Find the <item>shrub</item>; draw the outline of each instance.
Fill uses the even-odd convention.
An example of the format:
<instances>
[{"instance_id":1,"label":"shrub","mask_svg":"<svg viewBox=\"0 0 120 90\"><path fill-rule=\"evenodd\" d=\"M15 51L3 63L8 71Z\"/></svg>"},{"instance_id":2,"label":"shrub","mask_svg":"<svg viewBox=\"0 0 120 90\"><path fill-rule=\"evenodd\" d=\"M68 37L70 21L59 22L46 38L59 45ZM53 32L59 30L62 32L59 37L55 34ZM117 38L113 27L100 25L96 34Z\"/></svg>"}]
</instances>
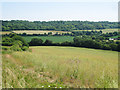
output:
<instances>
[{"instance_id":1,"label":"shrub","mask_svg":"<svg viewBox=\"0 0 120 90\"><path fill-rule=\"evenodd\" d=\"M52 45L52 41L50 40L45 39L47 40L43 43L47 46L48 46Z\"/></svg>"},{"instance_id":2,"label":"shrub","mask_svg":"<svg viewBox=\"0 0 120 90\"><path fill-rule=\"evenodd\" d=\"M10 48L6 46L2 46L2 50L9 50Z\"/></svg>"},{"instance_id":3,"label":"shrub","mask_svg":"<svg viewBox=\"0 0 120 90\"><path fill-rule=\"evenodd\" d=\"M28 47L27 46L23 46L22 49L24 51L28 50Z\"/></svg>"},{"instance_id":4,"label":"shrub","mask_svg":"<svg viewBox=\"0 0 120 90\"><path fill-rule=\"evenodd\" d=\"M17 44L12 45L10 48L12 51L22 51L21 47Z\"/></svg>"},{"instance_id":5,"label":"shrub","mask_svg":"<svg viewBox=\"0 0 120 90\"><path fill-rule=\"evenodd\" d=\"M32 46L39 46L43 44L43 40L42 39L34 38L30 41L29 45Z\"/></svg>"}]
</instances>

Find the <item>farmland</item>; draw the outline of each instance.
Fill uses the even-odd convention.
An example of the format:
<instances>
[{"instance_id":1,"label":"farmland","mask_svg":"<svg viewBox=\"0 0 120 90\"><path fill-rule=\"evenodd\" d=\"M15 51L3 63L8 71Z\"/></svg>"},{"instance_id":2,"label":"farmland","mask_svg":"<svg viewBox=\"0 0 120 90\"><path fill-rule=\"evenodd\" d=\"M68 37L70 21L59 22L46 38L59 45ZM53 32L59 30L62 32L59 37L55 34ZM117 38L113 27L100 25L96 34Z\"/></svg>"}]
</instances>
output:
<instances>
[{"instance_id":1,"label":"farmland","mask_svg":"<svg viewBox=\"0 0 120 90\"><path fill-rule=\"evenodd\" d=\"M3 88L30 88L47 88L51 87L56 88L73 87L88 88L117 88L118 86L118 52L114 51L102 50L90 49L84 48L68 47L40 46L38 47L30 47L31 51L11 52L13 53L4 54L2 55L3 69L3 80L2 78L3 84Z\"/></svg>"},{"instance_id":2,"label":"farmland","mask_svg":"<svg viewBox=\"0 0 120 90\"><path fill-rule=\"evenodd\" d=\"M3 31L1 32L0 33L0 34L4 34L2 35L7 34L12 33L9 31Z\"/></svg>"},{"instance_id":3,"label":"farmland","mask_svg":"<svg viewBox=\"0 0 120 90\"><path fill-rule=\"evenodd\" d=\"M66 33L70 33L72 32L62 31L54 31L48 30L50 31L46 30L20 30L18 31L12 31L15 33L20 34L24 33L29 34L45 34L43 33L49 34L47 33L52 32L52 34L54 34L58 32L59 34Z\"/></svg>"},{"instance_id":4,"label":"farmland","mask_svg":"<svg viewBox=\"0 0 120 90\"><path fill-rule=\"evenodd\" d=\"M66 33L71 33L71 31L59 31L45 30L14 30L16 31L12 30L14 31L3 31L2 34L10 34L8 33L13 32L19 34L25 33L28 34L45 34L43 33L49 34L47 33L52 32L52 34L55 34L57 31L59 34ZM99 30L97 29L92 31L99 31L102 30L104 32L102 33L106 33L109 32L107 33L112 32L118 32L118 29L101 29ZM92 30L71 30L74 31L90 31Z\"/></svg>"},{"instance_id":5,"label":"farmland","mask_svg":"<svg viewBox=\"0 0 120 90\"><path fill-rule=\"evenodd\" d=\"M101 29L99 30L98 29L92 31L101 31L100 30L104 33L117 32L118 32L118 29ZM93 30L73 30L76 31L91 31Z\"/></svg>"},{"instance_id":6,"label":"farmland","mask_svg":"<svg viewBox=\"0 0 120 90\"><path fill-rule=\"evenodd\" d=\"M39 38L43 40L44 41L47 39L53 41L55 43L60 43L66 41L73 41L73 38L75 37L69 36L23 36L24 39L28 42L30 42L32 38Z\"/></svg>"}]
</instances>

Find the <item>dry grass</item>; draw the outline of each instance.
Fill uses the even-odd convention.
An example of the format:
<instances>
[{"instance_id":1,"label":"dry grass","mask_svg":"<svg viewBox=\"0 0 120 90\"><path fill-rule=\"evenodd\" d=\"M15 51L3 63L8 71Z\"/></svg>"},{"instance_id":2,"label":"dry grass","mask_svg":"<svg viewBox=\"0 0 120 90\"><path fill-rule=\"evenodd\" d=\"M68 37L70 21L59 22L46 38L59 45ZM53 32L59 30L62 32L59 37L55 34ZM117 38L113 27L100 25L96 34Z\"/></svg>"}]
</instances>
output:
<instances>
[{"instance_id":1,"label":"dry grass","mask_svg":"<svg viewBox=\"0 0 120 90\"><path fill-rule=\"evenodd\" d=\"M12 31L19 34L21 33L22 35L22 33L33 34L45 34L43 33L49 34L47 33L52 32L52 34L55 34L57 32L60 34L65 33L70 33L72 32L63 31L49 31L43 30L45 31L41 30L22 30L18 31Z\"/></svg>"},{"instance_id":2,"label":"dry grass","mask_svg":"<svg viewBox=\"0 0 120 90\"><path fill-rule=\"evenodd\" d=\"M2 31L4 32L0 32L0 34L8 34L12 32L9 31Z\"/></svg>"},{"instance_id":3,"label":"dry grass","mask_svg":"<svg viewBox=\"0 0 120 90\"><path fill-rule=\"evenodd\" d=\"M109 32L107 33L114 32L118 32L118 29L100 29L104 32L102 33L106 33ZM73 30L76 31L93 31L91 30ZM99 30L92 30L95 31L101 31Z\"/></svg>"},{"instance_id":4,"label":"dry grass","mask_svg":"<svg viewBox=\"0 0 120 90\"><path fill-rule=\"evenodd\" d=\"M40 88L44 86L45 87L55 87L64 87L91 88L117 88L118 86L118 52L112 51L102 50L88 49L84 48L66 47L52 47L42 46L40 47L31 47L32 51L33 52L27 52L29 51L23 52L12 52L14 53L8 55L4 54L3 57L3 87L15 87L24 88L31 87Z\"/></svg>"}]
</instances>

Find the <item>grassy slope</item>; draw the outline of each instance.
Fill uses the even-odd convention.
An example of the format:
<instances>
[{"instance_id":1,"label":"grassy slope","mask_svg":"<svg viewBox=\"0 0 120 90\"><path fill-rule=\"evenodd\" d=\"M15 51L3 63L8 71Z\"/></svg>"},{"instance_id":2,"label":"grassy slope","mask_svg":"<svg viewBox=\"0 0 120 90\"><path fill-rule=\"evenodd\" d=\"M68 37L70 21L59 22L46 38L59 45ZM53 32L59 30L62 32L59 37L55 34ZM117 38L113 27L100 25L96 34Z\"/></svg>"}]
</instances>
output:
<instances>
[{"instance_id":1,"label":"grassy slope","mask_svg":"<svg viewBox=\"0 0 120 90\"><path fill-rule=\"evenodd\" d=\"M117 86L118 78L118 52L112 51L108 51L82 48L68 47L52 47L42 46L40 47L31 47L32 51L33 52L27 52L29 51L23 52L14 52L11 54L4 54L3 57L3 87L17 87L21 88L26 87L24 88L31 87L35 88L46 87L56 87L86 87L84 88L92 87L96 87L103 88L103 87L107 88L114 87L119 87Z\"/></svg>"},{"instance_id":2,"label":"grassy slope","mask_svg":"<svg viewBox=\"0 0 120 90\"><path fill-rule=\"evenodd\" d=\"M69 36L23 36L24 39L28 42L30 42L32 38L39 38L43 40L44 41L47 39L52 41L56 43L67 41L73 41L73 38L75 37Z\"/></svg>"}]
</instances>

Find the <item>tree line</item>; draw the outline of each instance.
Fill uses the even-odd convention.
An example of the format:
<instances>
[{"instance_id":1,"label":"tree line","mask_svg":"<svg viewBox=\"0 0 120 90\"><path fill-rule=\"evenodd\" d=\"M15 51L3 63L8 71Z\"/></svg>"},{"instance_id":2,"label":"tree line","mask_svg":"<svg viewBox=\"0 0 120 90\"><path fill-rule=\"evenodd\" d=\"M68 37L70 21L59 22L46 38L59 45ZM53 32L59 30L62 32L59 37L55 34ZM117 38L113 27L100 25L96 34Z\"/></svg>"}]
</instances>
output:
<instances>
[{"instance_id":1,"label":"tree line","mask_svg":"<svg viewBox=\"0 0 120 90\"><path fill-rule=\"evenodd\" d=\"M109 39L110 38L106 37L99 35L100 36L96 35L98 36L93 35L89 35L75 36L72 42L67 41L60 43L55 43L50 40L43 41L43 40L39 38L35 38L31 39L32 40L28 43L20 36L19 36L14 33L11 33L7 36L3 36L2 42L2 46L10 46L10 49L16 51L22 51L22 50L24 51L28 49L30 45L31 46L66 46L81 47L92 48L96 49L111 50L116 51L120 51L120 42L118 41L109 40Z\"/></svg>"},{"instance_id":2,"label":"tree line","mask_svg":"<svg viewBox=\"0 0 120 90\"><path fill-rule=\"evenodd\" d=\"M95 39L94 37L94 39L91 37L87 38L89 37L85 37L77 36L78 37L74 37L73 42L69 42L67 41L60 43L54 43L50 40L46 40L44 43L43 40L38 38L33 38L29 43L30 46L67 46L80 47L91 48L96 49L111 50L116 51L120 51L120 42L118 41L115 42L111 40L107 40L102 38L101 40L101 37L99 37Z\"/></svg>"},{"instance_id":3,"label":"tree line","mask_svg":"<svg viewBox=\"0 0 120 90\"><path fill-rule=\"evenodd\" d=\"M118 28L118 22L114 22L102 21L98 22L82 21L36 21L30 22L32 21L15 20L10 20L12 21L2 21L2 30L5 31L20 30L55 30L64 31L79 30L88 30L101 29L105 29Z\"/></svg>"}]
</instances>

